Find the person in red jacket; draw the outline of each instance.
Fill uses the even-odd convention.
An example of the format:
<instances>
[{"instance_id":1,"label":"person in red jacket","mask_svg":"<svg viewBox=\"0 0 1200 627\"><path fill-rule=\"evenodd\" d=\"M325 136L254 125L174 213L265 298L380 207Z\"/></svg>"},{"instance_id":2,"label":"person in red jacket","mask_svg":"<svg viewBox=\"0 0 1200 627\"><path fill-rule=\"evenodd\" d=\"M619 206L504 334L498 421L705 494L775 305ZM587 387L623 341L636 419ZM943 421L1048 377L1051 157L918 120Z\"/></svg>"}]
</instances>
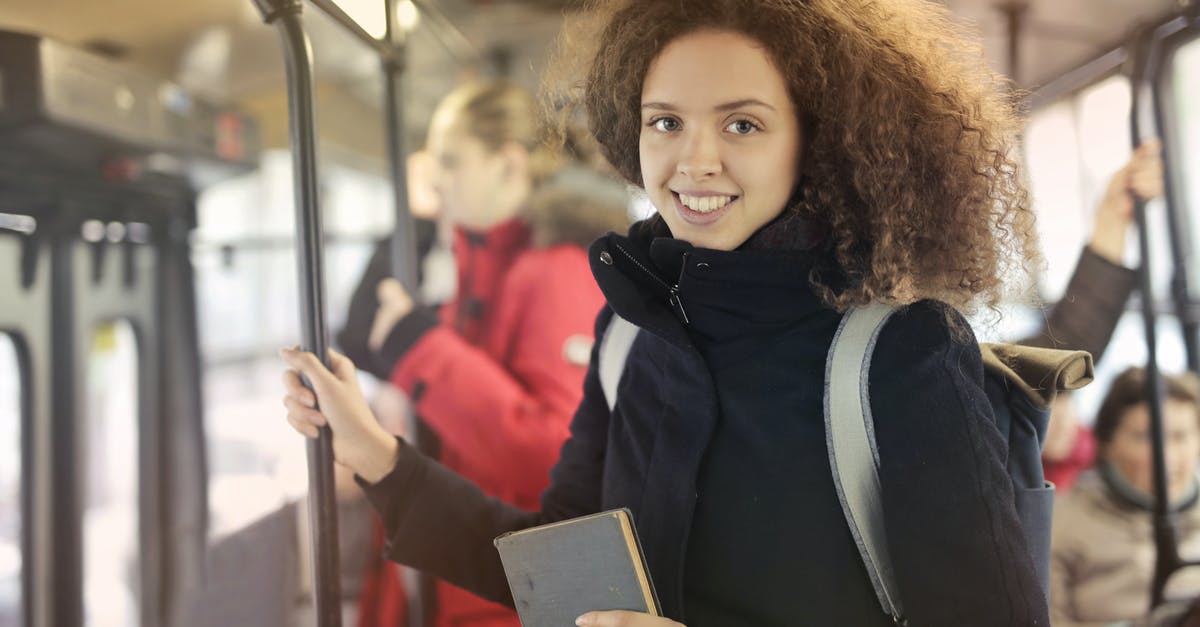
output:
<instances>
[{"instance_id":1,"label":"person in red jacket","mask_svg":"<svg viewBox=\"0 0 1200 627\"><path fill-rule=\"evenodd\" d=\"M536 509L582 394L582 384L593 341L593 320L605 301L590 274L585 245L604 232L627 225L625 188L575 168L550 174L555 162L543 153L535 99L528 91L506 83L470 84L451 93L438 107L432 122L428 145L439 164L436 186L446 216L455 226L453 247L458 268L458 295L437 311L419 307L396 279L387 278L387 250L381 249L362 278L349 317L351 327L339 335L339 344L358 364L408 393L420 423L423 448L446 466L476 482L490 495L520 507ZM432 595L423 595L427 623L440 627L519 627L514 611L438 581ZM403 623L405 602L392 565L382 561L366 579L359 623L361 627L391 627Z\"/></svg>"}]
</instances>

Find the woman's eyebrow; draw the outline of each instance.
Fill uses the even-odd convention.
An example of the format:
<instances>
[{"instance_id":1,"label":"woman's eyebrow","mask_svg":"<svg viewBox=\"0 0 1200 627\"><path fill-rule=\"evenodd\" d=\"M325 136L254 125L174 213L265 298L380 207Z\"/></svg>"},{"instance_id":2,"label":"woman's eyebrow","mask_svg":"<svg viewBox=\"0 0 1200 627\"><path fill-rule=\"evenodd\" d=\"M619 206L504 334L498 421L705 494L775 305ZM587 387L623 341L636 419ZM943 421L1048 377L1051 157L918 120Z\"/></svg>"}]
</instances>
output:
<instances>
[{"instance_id":1,"label":"woman's eyebrow","mask_svg":"<svg viewBox=\"0 0 1200 627\"><path fill-rule=\"evenodd\" d=\"M755 99L751 98L739 100L717 105L714 109L718 111L729 111L752 106L762 107L773 111L777 110L768 103Z\"/></svg>"},{"instance_id":2,"label":"woman's eyebrow","mask_svg":"<svg viewBox=\"0 0 1200 627\"><path fill-rule=\"evenodd\" d=\"M722 112L755 106L766 108L772 111L776 111L776 108L767 103L756 99L750 98L748 99L742 99L721 104L714 107L714 110ZM669 103L659 102L648 102L642 104L642 109L659 110L667 111L676 110L676 106Z\"/></svg>"}]
</instances>

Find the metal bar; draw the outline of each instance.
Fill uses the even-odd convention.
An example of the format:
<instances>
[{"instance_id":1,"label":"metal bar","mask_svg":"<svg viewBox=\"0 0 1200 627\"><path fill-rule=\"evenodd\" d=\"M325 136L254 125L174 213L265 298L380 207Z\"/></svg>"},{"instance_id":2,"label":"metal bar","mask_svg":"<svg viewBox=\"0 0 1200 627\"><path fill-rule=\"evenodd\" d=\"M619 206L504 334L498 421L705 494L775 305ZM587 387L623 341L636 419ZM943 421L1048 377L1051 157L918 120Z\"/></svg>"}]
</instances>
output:
<instances>
[{"instance_id":1,"label":"metal bar","mask_svg":"<svg viewBox=\"0 0 1200 627\"><path fill-rule=\"evenodd\" d=\"M328 366L328 342L324 302L322 225L318 195L315 106L311 47L301 22L302 0L254 0L267 24L275 23L280 34L285 55L289 93L289 124L294 173L295 220L298 245L296 251L304 350L311 351ZM314 606L319 627L341 627L341 612L336 501L334 492L332 434L328 427L321 427L318 439L307 441L309 492L309 520L311 532Z\"/></svg>"},{"instance_id":2,"label":"metal bar","mask_svg":"<svg viewBox=\"0 0 1200 627\"><path fill-rule=\"evenodd\" d=\"M1188 220L1190 209L1187 205L1187 194L1182 194L1176 179L1177 170L1164 166L1164 197L1174 271L1171 286L1172 298L1181 326L1189 371L1200 372L1200 323L1191 295L1190 266L1189 259L1194 253L1194 243L1190 235ZM1166 62L1170 54L1183 44L1196 38L1199 23L1180 18L1157 30L1154 36L1159 42L1148 71L1152 87L1153 103L1157 132L1163 143L1165 166L1182 156L1174 140L1178 129L1177 119L1170 104L1174 94Z\"/></svg>"},{"instance_id":3,"label":"metal bar","mask_svg":"<svg viewBox=\"0 0 1200 627\"><path fill-rule=\"evenodd\" d=\"M1125 40L1114 44L1110 42L1111 48L1104 46L1101 50L1108 48L1108 52L1103 53L1064 73L1057 78L1032 91L1028 100L1029 110L1036 110L1093 84L1102 78L1119 70L1128 63L1128 49ZM1182 18L1177 18L1177 11L1173 11L1150 23L1160 24L1155 34L1160 39L1182 28L1184 24Z\"/></svg>"},{"instance_id":4,"label":"metal bar","mask_svg":"<svg viewBox=\"0 0 1200 627\"><path fill-rule=\"evenodd\" d=\"M1029 110L1035 110L1051 104L1068 95L1083 89L1110 74L1119 70L1127 61L1127 50L1122 47L1110 51L1075 68L1032 92L1029 98Z\"/></svg>"},{"instance_id":5,"label":"metal bar","mask_svg":"<svg viewBox=\"0 0 1200 627\"><path fill-rule=\"evenodd\" d=\"M430 31L435 37L460 64L466 65L473 64L479 61L482 55L462 32L440 11L427 0L411 0L421 13L427 17L430 25Z\"/></svg>"},{"instance_id":6,"label":"metal bar","mask_svg":"<svg viewBox=\"0 0 1200 627\"><path fill-rule=\"evenodd\" d=\"M1020 46L1023 28L1025 24L1025 16L1028 10L1028 4L1023 0L1014 0L997 6L997 8L1004 16L1006 21L1008 75L1013 84L1019 84L1021 79Z\"/></svg>"},{"instance_id":7,"label":"metal bar","mask_svg":"<svg viewBox=\"0 0 1200 627\"><path fill-rule=\"evenodd\" d=\"M418 281L415 228L409 206L409 196L405 139L403 84L404 63L385 60L382 67L385 81L385 94L384 113L388 138L388 150L394 205L395 220L391 243L392 276L398 278L409 293L417 293ZM402 36L395 15L395 0L384 0L388 16L387 39L400 49Z\"/></svg>"},{"instance_id":8,"label":"metal bar","mask_svg":"<svg viewBox=\"0 0 1200 627\"><path fill-rule=\"evenodd\" d=\"M50 509L49 534L53 539L52 558L48 575L44 581L53 582L52 602L43 624L66 627L81 627L84 621L82 567L83 563L82 490L81 450L78 444L76 414L85 382L75 366L81 361L79 343L86 340L76 336L75 310L78 305L75 298L72 237L63 234L55 236L52 244L51 281L51 322L52 376L56 386L52 399L51 449L57 458L50 468L48 485L53 486Z\"/></svg>"},{"instance_id":9,"label":"metal bar","mask_svg":"<svg viewBox=\"0 0 1200 627\"><path fill-rule=\"evenodd\" d=\"M394 206L394 226L391 238L391 275L399 280L410 294L416 294L419 288L416 231L409 205L409 197L403 81L406 68L404 55L398 58L384 59L381 67L385 82L385 99L383 111L388 137L388 151ZM424 598L432 583L418 571L405 567L402 572L406 596L406 626L411 627L424 627L428 621ZM386 15L386 41L404 53L405 35L397 21L396 0L384 0ZM410 409L407 419L410 445L419 449L417 418L415 412Z\"/></svg>"},{"instance_id":10,"label":"metal bar","mask_svg":"<svg viewBox=\"0 0 1200 627\"><path fill-rule=\"evenodd\" d=\"M333 0L310 0L317 8L344 27L347 31L373 50L382 58L386 60L403 58L403 51L390 43L372 36L356 21L351 17ZM270 1L272 0L255 0L255 2Z\"/></svg>"},{"instance_id":11,"label":"metal bar","mask_svg":"<svg viewBox=\"0 0 1200 627\"><path fill-rule=\"evenodd\" d=\"M478 61L481 56L479 52L453 23L431 4L422 0L413 0L414 5L428 18L432 34L460 64L470 64ZM405 55L403 48L389 38L382 40L371 35L332 0L309 0L319 9L340 24L358 39L371 48L385 61L401 62ZM394 22L394 5L389 8L388 23Z\"/></svg>"},{"instance_id":12,"label":"metal bar","mask_svg":"<svg viewBox=\"0 0 1200 627\"><path fill-rule=\"evenodd\" d=\"M1146 392L1149 406L1155 502L1153 521L1156 556L1154 575L1151 587L1151 609L1163 603L1166 581L1180 566L1174 519L1170 509L1165 454L1165 438L1163 420L1164 389L1157 361L1157 344L1156 321L1150 266L1151 254L1144 201L1135 197L1134 208L1141 259L1137 274L1142 303L1143 323L1147 349L1146 380ZM1136 147L1142 142L1141 123L1141 102L1146 82L1150 54L1155 43L1151 31L1147 29L1134 39L1132 46L1130 80L1132 90L1130 124L1132 144Z\"/></svg>"}]
</instances>

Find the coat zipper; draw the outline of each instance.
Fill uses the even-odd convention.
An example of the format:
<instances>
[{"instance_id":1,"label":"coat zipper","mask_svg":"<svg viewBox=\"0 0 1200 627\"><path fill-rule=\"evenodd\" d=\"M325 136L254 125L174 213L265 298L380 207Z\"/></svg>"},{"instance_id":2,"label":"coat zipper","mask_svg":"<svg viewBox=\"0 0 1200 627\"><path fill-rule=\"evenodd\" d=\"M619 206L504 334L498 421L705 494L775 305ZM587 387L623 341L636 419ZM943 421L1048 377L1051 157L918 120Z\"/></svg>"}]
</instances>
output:
<instances>
[{"instance_id":1,"label":"coat zipper","mask_svg":"<svg viewBox=\"0 0 1200 627\"><path fill-rule=\"evenodd\" d=\"M690 320L683 306L679 284L682 278L690 252L683 252L683 264L681 268L679 277L674 285L668 284L653 272L648 269L630 253L618 244L614 244L615 248L623 254L627 259L648 276L656 282L666 288L670 295L668 301L673 310L685 325L690 325Z\"/></svg>"}]
</instances>

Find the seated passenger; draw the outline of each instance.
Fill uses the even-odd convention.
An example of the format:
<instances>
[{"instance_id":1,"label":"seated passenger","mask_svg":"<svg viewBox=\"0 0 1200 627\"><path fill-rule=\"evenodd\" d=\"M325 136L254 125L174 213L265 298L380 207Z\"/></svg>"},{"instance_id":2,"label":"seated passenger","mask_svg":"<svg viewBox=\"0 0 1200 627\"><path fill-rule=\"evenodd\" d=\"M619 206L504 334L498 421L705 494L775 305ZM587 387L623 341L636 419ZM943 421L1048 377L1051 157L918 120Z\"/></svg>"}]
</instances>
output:
<instances>
[{"instance_id":1,"label":"seated passenger","mask_svg":"<svg viewBox=\"0 0 1200 627\"><path fill-rule=\"evenodd\" d=\"M1099 444L1096 468L1081 475L1073 491L1057 502L1053 529L1051 575L1051 623L1056 627L1107 625L1139 619L1149 610L1155 554L1152 525L1153 491L1150 421L1144 370L1132 367L1115 379L1093 426ZM1164 418L1169 496L1176 518L1180 554L1186 558L1200 556L1200 509L1197 505L1198 485L1196 473L1200 452L1200 381L1192 374L1164 377ZM1200 572L1180 571L1167 590L1173 595L1200 595Z\"/></svg>"}]
</instances>

